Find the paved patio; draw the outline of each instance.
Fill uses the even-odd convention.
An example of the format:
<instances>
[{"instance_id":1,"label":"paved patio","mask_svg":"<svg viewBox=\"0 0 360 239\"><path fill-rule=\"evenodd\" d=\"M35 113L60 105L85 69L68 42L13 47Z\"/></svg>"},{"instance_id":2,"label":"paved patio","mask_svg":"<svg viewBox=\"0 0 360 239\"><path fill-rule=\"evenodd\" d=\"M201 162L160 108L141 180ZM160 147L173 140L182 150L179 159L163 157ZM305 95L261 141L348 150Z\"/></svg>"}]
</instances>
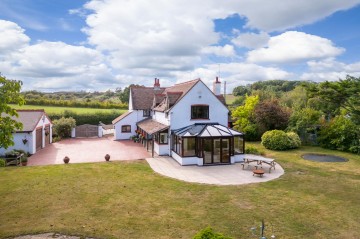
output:
<instances>
[{"instance_id":1,"label":"paved patio","mask_svg":"<svg viewBox=\"0 0 360 239\"><path fill-rule=\"evenodd\" d=\"M107 154L111 155L110 161L129 160L145 159L152 155L139 143L135 143L129 140L114 141L112 136L107 137L99 138L80 138L66 139L49 145L30 157L28 161L28 165L40 165L63 164L63 158L67 155L70 159L70 163L99 162L105 162L104 156Z\"/></svg>"},{"instance_id":2,"label":"paved patio","mask_svg":"<svg viewBox=\"0 0 360 239\"><path fill-rule=\"evenodd\" d=\"M263 177L253 176L252 169L254 169L252 164L249 168L247 165L243 171L242 164L238 163L231 165L203 166L182 166L170 157L158 157L156 158L147 158L146 160L154 171L162 175L172 178L188 182L219 185L237 185L270 181L280 177L284 172L283 168L278 163L276 166L276 170L271 170L270 174L267 165L263 166L265 173Z\"/></svg>"}]
</instances>

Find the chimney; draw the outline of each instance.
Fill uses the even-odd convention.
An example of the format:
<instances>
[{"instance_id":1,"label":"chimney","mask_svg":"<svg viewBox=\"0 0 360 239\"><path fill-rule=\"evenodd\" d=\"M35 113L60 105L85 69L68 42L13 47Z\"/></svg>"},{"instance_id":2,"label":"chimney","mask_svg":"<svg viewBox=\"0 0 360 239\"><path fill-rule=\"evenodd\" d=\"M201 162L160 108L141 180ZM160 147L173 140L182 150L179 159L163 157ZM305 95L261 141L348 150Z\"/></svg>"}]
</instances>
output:
<instances>
[{"instance_id":1,"label":"chimney","mask_svg":"<svg viewBox=\"0 0 360 239\"><path fill-rule=\"evenodd\" d=\"M221 82L219 80L218 76L216 76L216 79L213 84L213 93L216 95L220 95L221 93Z\"/></svg>"},{"instance_id":2,"label":"chimney","mask_svg":"<svg viewBox=\"0 0 360 239\"><path fill-rule=\"evenodd\" d=\"M154 90L160 90L160 84L159 79L155 78L154 85Z\"/></svg>"}]
</instances>

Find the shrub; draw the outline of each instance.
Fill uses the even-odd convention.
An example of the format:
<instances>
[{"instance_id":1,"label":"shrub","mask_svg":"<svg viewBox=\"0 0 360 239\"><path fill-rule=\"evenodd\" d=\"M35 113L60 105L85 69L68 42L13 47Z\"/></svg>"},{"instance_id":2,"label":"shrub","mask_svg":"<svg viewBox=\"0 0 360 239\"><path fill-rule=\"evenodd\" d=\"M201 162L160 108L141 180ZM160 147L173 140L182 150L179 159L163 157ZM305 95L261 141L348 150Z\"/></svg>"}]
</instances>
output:
<instances>
[{"instance_id":1,"label":"shrub","mask_svg":"<svg viewBox=\"0 0 360 239\"><path fill-rule=\"evenodd\" d=\"M0 159L0 167L5 167L6 165L6 160L1 158Z\"/></svg>"},{"instance_id":2,"label":"shrub","mask_svg":"<svg viewBox=\"0 0 360 239\"><path fill-rule=\"evenodd\" d=\"M290 140L291 144L290 143L290 148L294 149L299 147L301 146L301 142L300 138L298 134L293 132L288 132L286 133Z\"/></svg>"},{"instance_id":3,"label":"shrub","mask_svg":"<svg viewBox=\"0 0 360 239\"><path fill-rule=\"evenodd\" d=\"M105 112L85 113L77 113L73 111L69 110L66 110L60 113L49 113L48 115L53 121L56 120L61 119L62 117L75 119L77 125L90 124L94 125L98 125L100 120L101 121L105 124L111 124L113 120L119 116L119 112L117 111Z\"/></svg>"},{"instance_id":4,"label":"shrub","mask_svg":"<svg viewBox=\"0 0 360 239\"><path fill-rule=\"evenodd\" d=\"M214 232L212 228L208 226L209 227L207 227L196 234L193 238L194 239L231 239L233 238L229 237L223 235L219 233Z\"/></svg>"},{"instance_id":5,"label":"shrub","mask_svg":"<svg viewBox=\"0 0 360 239\"><path fill-rule=\"evenodd\" d=\"M55 135L59 136L61 138L70 138L71 136L71 130L76 126L76 122L72 117L68 118L66 118L62 117L62 118L53 121L53 128Z\"/></svg>"},{"instance_id":6,"label":"shrub","mask_svg":"<svg viewBox=\"0 0 360 239\"><path fill-rule=\"evenodd\" d=\"M323 122L319 135L318 140L321 146L325 148L334 149L344 151L349 151L355 153L360 153L360 127L354 123L350 119L345 116L337 116L329 122Z\"/></svg>"},{"instance_id":7,"label":"shrub","mask_svg":"<svg viewBox=\"0 0 360 239\"><path fill-rule=\"evenodd\" d=\"M297 148L300 146L301 142L299 136L295 133L292 132L288 133L283 132L285 131L279 130L271 130L273 131L268 131L263 134L262 139L262 144L265 148L273 150L286 150L290 149Z\"/></svg>"},{"instance_id":8,"label":"shrub","mask_svg":"<svg viewBox=\"0 0 360 239\"><path fill-rule=\"evenodd\" d=\"M251 154L260 155L264 155L264 152L257 149L257 148L250 146L246 146L245 151L246 154Z\"/></svg>"}]
</instances>

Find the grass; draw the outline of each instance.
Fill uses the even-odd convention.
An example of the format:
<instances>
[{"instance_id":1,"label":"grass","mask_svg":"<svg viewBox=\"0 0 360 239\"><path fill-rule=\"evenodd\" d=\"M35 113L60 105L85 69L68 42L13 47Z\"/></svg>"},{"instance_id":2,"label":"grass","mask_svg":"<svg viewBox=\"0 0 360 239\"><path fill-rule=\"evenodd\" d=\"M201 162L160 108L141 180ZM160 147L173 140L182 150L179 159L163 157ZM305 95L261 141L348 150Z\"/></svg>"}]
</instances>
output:
<instances>
[{"instance_id":1,"label":"grass","mask_svg":"<svg viewBox=\"0 0 360 239\"><path fill-rule=\"evenodd\" d=\"M303 147L298 150L279 152L265 150L267 155L276 158L287 172L279 179L265 183L233 186L217 186L188 183L161 176L153 172L145 161L80 164L28 167L9 167L0 169L0 239L16 235L45 232L58 232L66 234L104 238L190 238L202 229L209 225L216 231L235 238L252 238L249 230L255 223L259 225L262 219L273 224L277 238L310 238L314 239L331 238L358 238L360 229L359 219L360 211L359 203L360 195L360 157L356 155L323 149L316 147ZM319 163L303 160L300 156L307 152L330 154L346 157L350 160L345 163ZM255 143L250 145L264 150L261 145Z\"/></svg>"},{"instance_id":2,"label":"grass","mask_svg":"<svg viewBox=\"0 0 360 239\"><path fill-rule=\"evenodd\" d=\"M226 94L226 104L231 105L237 98L238 97L231 94Z\"/></svg>"},{"instance_id":3,"label":"grass","mask_svg":"<svg viewBox=\"0 0 360 239\"><path fill-rule=\"evenodd\" d=\"M59 114L65 111L65 110L72 111L78 114L97 113L99 112L104 113L110 113L115 111L116 112L120 114L121 114L127 111L128 110L120 109L109 109L89 108L83 108L67 107L49 106L29 105L17 106L19 105L10 105L16 109L44 109L46 113L51 114Z\"/></svg>"}]
</instances>

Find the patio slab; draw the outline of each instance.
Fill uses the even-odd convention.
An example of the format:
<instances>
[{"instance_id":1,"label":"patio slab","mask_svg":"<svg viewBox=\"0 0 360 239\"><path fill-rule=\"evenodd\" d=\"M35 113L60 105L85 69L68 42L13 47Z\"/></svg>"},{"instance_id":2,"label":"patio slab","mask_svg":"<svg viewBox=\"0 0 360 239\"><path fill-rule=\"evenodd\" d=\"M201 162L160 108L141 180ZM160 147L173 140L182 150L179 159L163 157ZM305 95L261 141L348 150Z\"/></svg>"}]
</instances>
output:
<instances>
[{"instance_id":1,"label":"patio slab","mask_svg":"<svg viewBox=\"0 0 360 239\"><path fill-rule=\"evenodd\" d=\"M278 163L276 166L276 170L271 170L270 174L268 165L263 166L265 173L262 177L253 176L252 170L254 169L253 165L245 166L244 171L242 168L242 164L238 163L230 165L202 166L182 166L170 157L159 157L155 158L145 158L154 171L164 176L188 182L197 183L219 185L239 185L244 184L265 182L279 178L284 172L283 168Z\"/></svg>"},{"instance_id":2,"label":"patio slab","mask_svg":"<svg viewBox=\"0 0 360 239\"><path fill-rule=\"evenodd\" d=\"M28 166L37 165L63 164L63 158L67 155L70 159L70 163L100 162L105 162L104 156L107 154L111 155L110 161L129 160L133 160L144 159L151 156L141 144L128 140L114 141L112 135L107 137L97 138L78 138L66 139L49 145L30 157L28 161Z\"/></svg>"}]
</instances>

